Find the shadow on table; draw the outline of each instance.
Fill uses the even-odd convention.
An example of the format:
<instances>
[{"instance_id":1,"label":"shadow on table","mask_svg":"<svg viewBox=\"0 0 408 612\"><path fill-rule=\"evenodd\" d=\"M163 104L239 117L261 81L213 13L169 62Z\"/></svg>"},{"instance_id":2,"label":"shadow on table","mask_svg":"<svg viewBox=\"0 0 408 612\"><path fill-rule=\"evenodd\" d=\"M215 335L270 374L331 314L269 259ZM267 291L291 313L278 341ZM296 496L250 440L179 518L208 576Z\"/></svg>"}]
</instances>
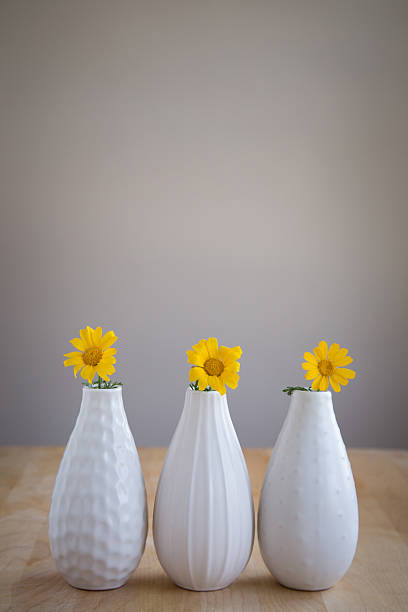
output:
<instances>
[{"instance_id":1,"label":"shadow on table","mask_svg":"<svg viewBox=\"0 0 408 612\"><path fill-rule=\"evenodd\" d=\"M174 603L175 610L177 608L176 603L188 602L192 603L203 599L203 596L210 603L224 598L234 600L236 595L241 600L260 604L270 599L283 602L288 601L308 601L313 599L320 598L320 592L314 592L298 591L281 586L270 573L257 576L243 574L227 588L213 591L191 591L177 586L163 573L150 576L140 575L136 573L123 588L133 591L135 596L142 597L147 594L151 595L155 594L169 602L169 610L173 610L170 603ZM184 609L181 604L180 609Z\"/></svg>"},{"instance_id":2,"label":"shadow on table","mask_svg":"<svg viewBox=\"0 0 408 612\"><path fill-rule=\"evenodd\" d=\"M238 604L238 609L250 610L256 612L277 604L286 607L295 601L301 603L316 598L317 594L291 590L281 586L271 575L248 576L242 575L230 586L222 590L203 592L185 590L175 585L164 572L150 572L146 569L142 572L135 572L126 584L118 589L103 591L88 591L74 588L67 584L57 570L45 568L41 571L28 568L12 588L10 609L36 609L46 612L60 609L69 610L86 610L90 609L111 610L120 605L134 604L138 610L153 610L171 612L181 610L192 612L202 609L204 603L214 609L220 609L224 606Z\"/></svg>"}]
</instances>

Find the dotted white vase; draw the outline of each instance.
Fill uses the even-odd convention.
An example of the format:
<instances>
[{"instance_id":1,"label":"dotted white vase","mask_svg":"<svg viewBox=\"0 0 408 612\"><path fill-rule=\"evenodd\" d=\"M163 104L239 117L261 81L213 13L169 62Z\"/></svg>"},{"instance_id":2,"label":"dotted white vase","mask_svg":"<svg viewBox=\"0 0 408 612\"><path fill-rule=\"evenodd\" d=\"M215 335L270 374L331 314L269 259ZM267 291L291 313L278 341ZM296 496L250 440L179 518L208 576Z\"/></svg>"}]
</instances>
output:
<instances>
[{"instance_id":1,"label":"dotted white vase","mask_svg":"<svg viewBox=\"0 0 408 612\"><path fill-rule=\"evenodd\" d=\"M187 389L184 409L168 450L161 474L156 496L153 524L154 540L158 557L164 569L176 584L189 590L204 591L224 588L236 579L247 564L252 550L254 534L254 512L249 478L244 457L229 414L226 395L222 396L217 392L200 392Z\"/></svg>"},{"instance_id":2,"label":"dotted white vase","mask_svg":"<svg viewBox=\"0 0 408 612\"><path fill-rule=\"evenodd\" d=\"M358 508L354 480L344 444L334 415L331 392L295 391L292 396L290 408L268 465L261 494L258 519L258 536L263 559L271 572L281 584L291 588L303 590L323 590L332 586L347 572L355 553L358 536Z\"/></svg>"},{"instance_id":3,"label":"dotted white vase","mask_svg":"<svg viewBox=\"0 0 408 612\"><path fill-rule=\"evenodd\" d=\"M84 387L81 408L59 468L53 493L49 521L49 535L51 551L57 566L67 582L77 588L93 590L113 589L123 585L138 565L144 549L147 531L147 519L146 496L143 476L135 443L129 428L123 404L121 388L109 390L88 389Z\"/></svg>"}]
</instances>

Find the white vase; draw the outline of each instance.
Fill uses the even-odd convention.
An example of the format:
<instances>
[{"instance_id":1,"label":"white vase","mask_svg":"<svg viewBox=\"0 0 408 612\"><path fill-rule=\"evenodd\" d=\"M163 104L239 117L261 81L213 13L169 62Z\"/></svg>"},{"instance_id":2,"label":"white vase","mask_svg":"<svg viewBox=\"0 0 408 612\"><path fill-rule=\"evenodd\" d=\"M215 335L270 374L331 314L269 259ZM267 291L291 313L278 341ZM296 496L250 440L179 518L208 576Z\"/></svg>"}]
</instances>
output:
<instances>
[{"instance_id":1,"label":"white vase","mask_svg":"<svg viewBox=\"0 0 408 612\"><path fill-rule=\"evenodd\" d=\"M245 460L230 417L226 396L222 396L217 392L203 392L187 389L184 409L168 450L161 474L156 496L153 524L154 540L158 557L163 568L174 582L182 588L199 591L217 590L227 586L236 579L246 566L252 550L254 534L254 514L250 483Z\"/></svg>"},{"instance_id":2,"label":"white vase","mask_svg":"<svg viewBox=\"0 0 408 612\"><path fill-rule=\"evenodd\" d=\"M320 392L295 391L292 396L290 408L268 465L261 494L258 518L258 534L260 547L265 564L280 583L291 588L303 590L324 590L334 585L347 572L355 553L358 536L358 508L354 480L344 444L334 415L331 392Z\"/></svg>"},{"instance_id":3,"label":"white vase","mask_svg":"<svg viewBox=\"0 0 408 612\"><path fill-rule=\"evenodd\" d=\"M77 588L93 590L113 589L123 585L138 565L144 549L147 531L146 495L143 476L137 451L124 410L121 388L109 390L92 389L84 387L81 408L60 465L53 493L49 521L49 535L51 551L58 568L68 583Z\"/></svg>"}]
</instances>

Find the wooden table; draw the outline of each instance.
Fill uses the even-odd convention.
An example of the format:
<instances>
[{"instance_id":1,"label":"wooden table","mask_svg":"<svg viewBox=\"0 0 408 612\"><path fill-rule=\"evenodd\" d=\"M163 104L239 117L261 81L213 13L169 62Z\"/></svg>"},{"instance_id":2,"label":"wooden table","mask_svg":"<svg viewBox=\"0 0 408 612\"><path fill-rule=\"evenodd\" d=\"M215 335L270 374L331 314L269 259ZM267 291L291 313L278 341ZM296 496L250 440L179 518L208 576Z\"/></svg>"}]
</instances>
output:
<instances>
[{"instance_id":1,"label":"wooden table","mask_svg":"<svg viewBox=\"0 0 408 612\"><path fill-rule=\"evenodd\" d=\"M125 586L115 591L93 592L77 590L67 585L55 568L48 546L48 514L52 489L63 449L58 447L2 447L0 454L0 610L26 610L42 612L64 610L85 610L170 612L211 611L220 610L253 612L268 610L349 612L362 610L387 612L408 611L408 451L353 450L349 453L357 485L360 514L360 534L357 552L351 568L342 581L329 591L309 593L290 590L280 586L264 566L256 539L251 560L242 575L229 587L221 591L202 593L186 591L175 586L161 569L155 553L151 532L151 519L155 491L165 451L157 448L139 449L145 476L149 508L149 532L145 552L139 567ZM256 507L270 451L266 449L247 449L246 454Z\"/></svg>"}]
</instances>

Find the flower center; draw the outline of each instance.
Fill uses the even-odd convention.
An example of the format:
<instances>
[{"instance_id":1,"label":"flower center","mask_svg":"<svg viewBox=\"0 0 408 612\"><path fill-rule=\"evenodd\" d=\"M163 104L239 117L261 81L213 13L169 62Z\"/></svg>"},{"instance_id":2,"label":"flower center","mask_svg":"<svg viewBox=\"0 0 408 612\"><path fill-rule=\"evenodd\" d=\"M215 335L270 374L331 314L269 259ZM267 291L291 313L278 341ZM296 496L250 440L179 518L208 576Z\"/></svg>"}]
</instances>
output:
<instances>
[{"instance_id":1,"label":"flower center","mask_svg":"<svg viewBox=\"0 0 408 612\"><path fill-rule=\"evenodd\" d=\"M102 357L102 350L98 347L93 347L85 350L82 356L83 361L86 365L97 366L100 361Z\"/></svg>"},{"instance_id":2,"label":"flower center","mask_svg":"<svg viewBox=\"0 0 408 612\"><path fill-rule=\"evenodd\" d=\"M209 358L204 364L204 368L207 374L211 376L220 376L224 370L224 366L222 362L218 359L214 358Z\"/></svg>"},{"instance_id":3,"label":"flower center","mask_svg":"<svg viewBox=\"0 0 408 612\"><path fill-rule=\"evenodd\" d=\"M335 369L331 361L327 360L328 359L324 359L319 362L318 367L319 371L322 376L330 376L334 373Z\"/></svg>"}]
</instances>

